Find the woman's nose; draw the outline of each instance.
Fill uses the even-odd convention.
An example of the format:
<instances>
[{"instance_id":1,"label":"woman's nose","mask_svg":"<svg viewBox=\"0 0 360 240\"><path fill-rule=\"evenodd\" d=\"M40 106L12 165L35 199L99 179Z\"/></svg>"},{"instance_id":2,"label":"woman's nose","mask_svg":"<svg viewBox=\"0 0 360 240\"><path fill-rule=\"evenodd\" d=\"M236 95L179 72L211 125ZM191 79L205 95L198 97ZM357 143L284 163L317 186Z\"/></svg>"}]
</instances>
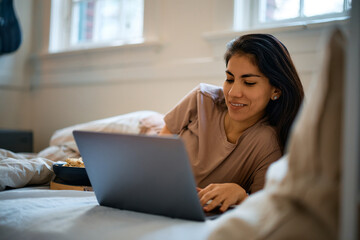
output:
<instances>
[{"instance_id":1,"label":"woman's nose","mask_svg":"<svg viewBox=\"0 0 360 240\"><path fill-rule=\"evenodd\" d=\"M228 94L232 97L242 97L243 93L243 86L240 85L242 84L237 81L235 81L234 85L233 83L230 89Z\"/></svg>"}]
</instances>

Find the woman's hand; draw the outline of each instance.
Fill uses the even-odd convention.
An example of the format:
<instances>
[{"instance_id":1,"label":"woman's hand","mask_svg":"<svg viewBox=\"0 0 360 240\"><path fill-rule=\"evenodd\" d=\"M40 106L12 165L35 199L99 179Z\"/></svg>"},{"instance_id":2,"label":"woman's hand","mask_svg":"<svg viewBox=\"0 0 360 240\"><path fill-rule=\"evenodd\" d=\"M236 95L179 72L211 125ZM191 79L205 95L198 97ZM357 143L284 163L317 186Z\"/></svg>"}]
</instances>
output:
<instances>
[{"instance_id":1,"label":"woman's hand","mask_svg":"<svg viewBox=\"0 0 360 240\"><path fill-rule=\"evenodd\" d=\"M243 200L247 198L247 194L245 190L237 184L233 183L222 183L218 184L211 184L203 189L197 188L200 201L202 206L204 206L204 211L210 211L217 207L217 206L221 204L220 211L224 212L232 205L240 204ZM210 199L213 200L207 205L206 205Z\"/></svg>"}]
</instances>

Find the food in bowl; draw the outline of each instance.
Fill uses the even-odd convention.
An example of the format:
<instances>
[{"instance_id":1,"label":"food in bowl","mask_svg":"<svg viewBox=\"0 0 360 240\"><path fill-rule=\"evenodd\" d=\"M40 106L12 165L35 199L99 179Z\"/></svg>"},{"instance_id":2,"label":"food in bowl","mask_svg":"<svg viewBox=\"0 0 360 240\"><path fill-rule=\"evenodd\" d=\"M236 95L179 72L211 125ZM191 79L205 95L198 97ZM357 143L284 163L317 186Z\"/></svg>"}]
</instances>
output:
<instances>
[{"instance_id":1,"label":"food in bowl","mask_svg":"<svg viewBox=\"0 0 360 240\"><path fill-rule=\"evenodd\" d=\"M53 170L57 178L55 179L59 179L62 181L66 184L75 185L87 186L91 186L84 164L82 160L83 159L75 158L69 158L64 162L55 162L53 165Z\"/></svg>"},{"instance_id":2,"label":"food in bowl","mask_svg":"<svg viewBox=\"0 0 360 240\"><path fill-rule=\"evenodd\" d=\"M65 160L66 162L67 163L62 166L66 167L79 167L83 168L85 167L81 157L79 158L68 158Z\"/></svg>"}]
</instances>

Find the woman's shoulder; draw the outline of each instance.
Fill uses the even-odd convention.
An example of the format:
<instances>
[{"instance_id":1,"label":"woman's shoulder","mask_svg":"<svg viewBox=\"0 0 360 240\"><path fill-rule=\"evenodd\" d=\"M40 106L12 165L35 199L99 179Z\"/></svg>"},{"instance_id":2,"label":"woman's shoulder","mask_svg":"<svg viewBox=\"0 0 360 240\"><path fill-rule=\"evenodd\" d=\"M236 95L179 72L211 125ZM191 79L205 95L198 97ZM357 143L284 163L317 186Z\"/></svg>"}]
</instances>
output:
<instances>
[{"instance_id":1,"label":"woman's shoulder","mask_svg":"<svg viewBox=\"0 0 360 240\"><path fill-rule=\"evenodd\" d=\"M220 103L224 102L224 98L223 87L205 83L201 83L196 87L198 94L200 94L210 99L214 102L216 103Z\"/></svg>"},{"instance_id":2,"label":"woman's shoulder","mask_svg":"<svg viewBox=\"0 0 360 240\"><path fill-rule=\"evenodd\" d=\"M274 148L279 147L278 138L277 132L274 126L271 126L267 120L263 119L264 120L261 120L256 124L248 130L247 134L246 134L248 138L251 138L253 143L259 144L261 146Z\"/></svg>"},{"instance_id":3,"label":"woman's shoulder","mask_svg":"<svg viewBox=\"0 0 360 240\"><path fill-rule=\"evenodd\" d=\"M204 83L200 83L196 88L198 92L199 93L206 96L210 97L214 99L216 99L223 96L223 91L222 87L210 84Z\"/></svg>"}]
</instances>

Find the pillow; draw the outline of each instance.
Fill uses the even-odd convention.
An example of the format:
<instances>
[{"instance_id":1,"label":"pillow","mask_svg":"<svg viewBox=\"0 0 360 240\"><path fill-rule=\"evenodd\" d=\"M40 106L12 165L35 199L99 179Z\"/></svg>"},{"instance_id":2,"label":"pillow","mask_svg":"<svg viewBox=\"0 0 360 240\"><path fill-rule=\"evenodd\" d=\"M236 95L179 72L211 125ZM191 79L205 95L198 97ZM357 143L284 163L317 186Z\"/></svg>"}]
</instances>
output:
<instances>
[{"instance_id":1,"label":"pillow","mask_svg":"<svg viewBox=\"0 0 360 240\"><path fill-rule=\"evenodd\" d=\"M142 119L139 124L140 132L140 134L153 135L158 135L162 129L165 125L164 119L164 115L159 113L155 113L151 115Z\"/></svg>"},{"instance_id":2,"label":"pillow","mask_svg":"<svg viewBox=\"0 0 360 240\"><path fill-rule=\"evenodd\" d=\"M210 235L210 239L336 239L338 235L338 225L340 174L342 119L344 76L345 47L346 43L343 35L339 30L335 30L329 38L323 55L321 75L314 82L310 92L292 131L289 144L287 159L287 173L282 179L266 180L265 189L251 196L233 211L218 219L219 223L217 228ZM269 172L275 169L270 167ZM268 177L274 176L272 172Z\"/></svg>"},{"instance_id":3,"label":"pillow","mask_svg":"<svg viewBox=\"0 0 360 240\"><path fill-rule=\"evenodd\" d=\"M93 131L114 133L118 133L139 134L141 129L145 134L149 131L152 126L148 125L141 125L140 127L140 122L145 119L152 118L150 117L158 118L163 115L153 111L138 111L113 117L98 120L80 124L75 125L58 130L52 135L50 142L50 146L58 146L65 145L69 148L78 153L79 152L72 134L73 130Z\"/></svg>"}]
</instances>

